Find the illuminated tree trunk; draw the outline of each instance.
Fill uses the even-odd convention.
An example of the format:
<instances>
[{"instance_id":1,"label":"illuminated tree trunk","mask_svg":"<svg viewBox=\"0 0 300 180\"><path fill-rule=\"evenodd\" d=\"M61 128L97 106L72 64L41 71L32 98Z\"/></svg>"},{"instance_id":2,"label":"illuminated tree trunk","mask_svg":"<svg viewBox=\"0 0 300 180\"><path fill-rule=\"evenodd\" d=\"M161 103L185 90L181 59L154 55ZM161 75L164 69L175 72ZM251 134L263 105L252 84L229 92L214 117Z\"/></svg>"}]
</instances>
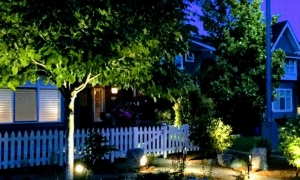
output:
<instances>
[{"instance_id":1,"label":"illuminated tree trunk","mask_svg":"<svg viewBox=\"0 0 300 180\"><path fill-rule=\"evenodd\" d=\"M66 169L65 180L73 180L74 172L74 105L76 97L76 96L78 92L74 91L71 94L70 101L68 107L69 107L68 126L67 130L66 153L67 158L66 159Z\"/></svg>"}]
</instances>

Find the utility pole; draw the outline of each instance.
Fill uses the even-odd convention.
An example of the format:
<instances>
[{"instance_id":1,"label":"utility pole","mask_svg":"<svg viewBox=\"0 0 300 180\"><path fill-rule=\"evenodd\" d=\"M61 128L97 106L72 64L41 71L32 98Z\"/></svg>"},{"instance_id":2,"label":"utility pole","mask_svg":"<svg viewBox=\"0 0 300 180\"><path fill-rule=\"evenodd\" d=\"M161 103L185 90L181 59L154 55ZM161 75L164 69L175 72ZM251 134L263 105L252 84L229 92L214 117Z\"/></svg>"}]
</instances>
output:
<instances>
[{"instance_id":1,"label":"utility pole","mask_svg":"<svg viewBox=\"0 0 300 180\"><path fill-rule=\"evenodd\" d=\"M278 123L274 122L272 110L272 81L271 83L272 78L271 71L272 67L271 50L271 0L266 0L266 105L265 122L263 122L262 127L262 136L270 140L272 144L272 148L276 148L278 141L278 129L277 124Z\"/></svg>"},{"instance_id":2,"label":"utility pole","mask_svg":"<svg viewBox=\"0 0 300 180\"><path fill-rule=\"evenodd\" d=\"M271 57L271 9L270 5L271 6L270 1L272 0L267 0L266 3L266 120L267 122L271 122L273 121L272 114L271 97L272 91L271 76L272 78L271 71L271 66L272 62Z\"/></svg>"}]
</instances>

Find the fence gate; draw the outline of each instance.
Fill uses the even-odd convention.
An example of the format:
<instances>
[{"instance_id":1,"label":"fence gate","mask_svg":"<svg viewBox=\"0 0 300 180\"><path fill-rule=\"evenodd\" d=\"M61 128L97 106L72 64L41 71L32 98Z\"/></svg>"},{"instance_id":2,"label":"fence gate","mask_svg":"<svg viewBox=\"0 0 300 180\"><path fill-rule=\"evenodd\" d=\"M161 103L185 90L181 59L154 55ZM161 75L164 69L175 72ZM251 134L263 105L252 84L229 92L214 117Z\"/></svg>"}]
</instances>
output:
<instances>
[{"instance_id":1,"label":"fence gate","mask_svg":"<svg viewBox=\"0 0 300 180\"><path fill-rule=\"evenodd\" d=\"M188 137L188 126L185 125L179 128L174 126L147 127L149 128L147 128L139 129L137 141L138 142L137 147L144 149L144 152L150 154L152 153L156 155L163 155L164 158L168 157L167 156L167 154L174 153L180 151L185 147L189 146Z\"/></svg>"}]
</instances>

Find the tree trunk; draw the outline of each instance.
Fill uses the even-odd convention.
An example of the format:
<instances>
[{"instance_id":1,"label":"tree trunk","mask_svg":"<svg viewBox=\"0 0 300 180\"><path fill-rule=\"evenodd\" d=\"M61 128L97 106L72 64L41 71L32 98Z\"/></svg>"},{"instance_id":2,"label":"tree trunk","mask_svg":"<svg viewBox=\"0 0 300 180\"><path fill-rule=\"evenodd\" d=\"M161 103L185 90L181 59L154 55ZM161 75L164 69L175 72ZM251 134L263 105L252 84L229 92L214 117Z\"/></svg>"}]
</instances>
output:
<instances>
[{"instance_id":1,"label":"tree trunk","mask_svg":"<svg viewBox=\"0 0 300 180\"><path fill-rule=\"evenodd\" d=\"M69 112L68 121L67 136L66 147L66 157L67 155L66 161L66 165L65 180L73 180L74 176L74 105L76 97L76 96L78 92L72 92L71 94L70 101L68 107L69 109L68 114Z\"/></svg>"}]
</instances>

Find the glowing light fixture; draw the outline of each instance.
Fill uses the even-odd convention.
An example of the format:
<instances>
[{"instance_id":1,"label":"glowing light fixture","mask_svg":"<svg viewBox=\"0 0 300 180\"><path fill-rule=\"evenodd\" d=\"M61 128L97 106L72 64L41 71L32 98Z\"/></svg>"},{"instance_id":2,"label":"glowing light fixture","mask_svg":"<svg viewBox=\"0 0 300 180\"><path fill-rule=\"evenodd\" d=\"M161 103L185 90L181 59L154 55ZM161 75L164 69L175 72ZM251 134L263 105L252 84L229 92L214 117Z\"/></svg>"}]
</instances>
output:
<instances>
[{"instance_id":1,"label":"glowing light fixture","mask_svg":"<svg viewBox=\"0 0 300 180\"><path fill-rule=\"evenodd\" d=\"M75 168L75 171L80 174L81 173L84 171L84 167L80 164L77 164Z\"/></svg>"},{"instance_id":2,"label":"glowing light fixture","mask_svg":"<svg viewBox=\"0 0 300 180\"><path fill-rule=\"evenodd\" d=\"M112 87L111 90L112 95L113 94L117 94L118 92L118 88L116 87Z\"/></svg>"},{"instance_id":3,"label":"glowing light fixture","mask_svg":"<svg viewBox=\"0 0 300 180\"><path fill-rule=\"evenodd\" d=\"M140 166L145 166L147 162L147 158L146 155L143 155L140 160Z\"/></svg>"}]
</instances>

